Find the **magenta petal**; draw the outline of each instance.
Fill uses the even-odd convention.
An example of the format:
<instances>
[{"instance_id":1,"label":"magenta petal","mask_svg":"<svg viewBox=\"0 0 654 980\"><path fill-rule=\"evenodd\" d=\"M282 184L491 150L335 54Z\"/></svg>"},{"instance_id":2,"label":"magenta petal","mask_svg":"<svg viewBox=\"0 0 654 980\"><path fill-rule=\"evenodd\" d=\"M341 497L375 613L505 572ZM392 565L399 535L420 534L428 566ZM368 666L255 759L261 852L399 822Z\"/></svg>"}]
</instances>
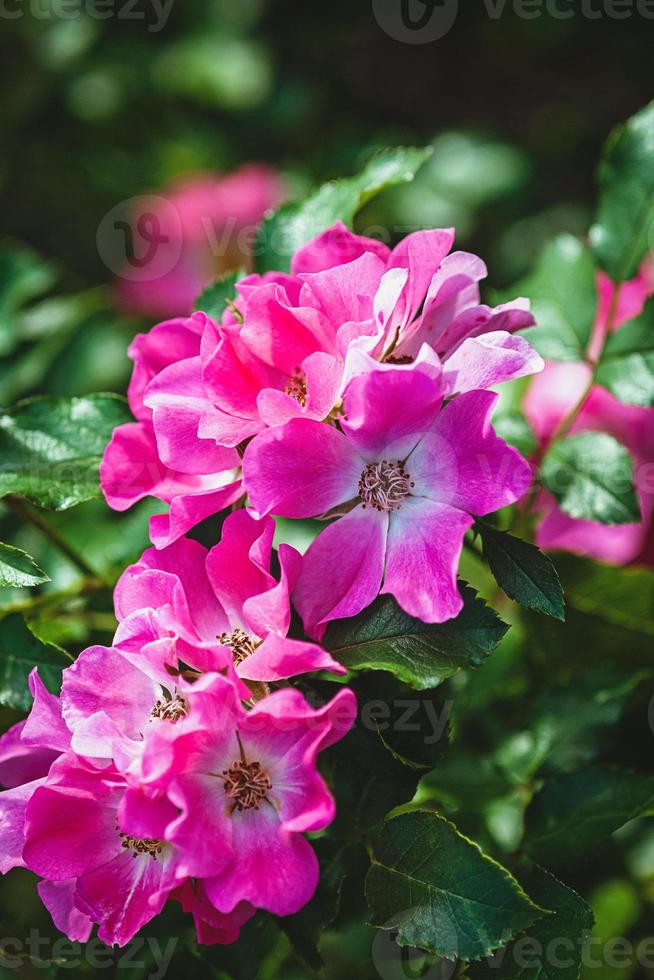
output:
<instances>
[{"instance_id":1,"label":"magenta petal","mask_svg":"<svg viewBox=\"0 0 654 980\"><path fill-rule=\"evenodd\" d=\"M358 482L362 468L362 462L345 435L329 425L308 419L296 419L279 428L269 429L259 434L246 449L243 461L244 483L253 508L262 516L272 513L280 516L299 518L316 516L356 496Z\"/></svg>"},{"instance_id":2,"label":"magenta petal","mask_svg":"<svg viewBox=\"0 0 654 980\"><path fill-rule=\"evenodd\" d=\"M25 823L25 846L23 854L26 866L40 875L51 880L65 880L90 872L109 862L121 850L121 842L116 823L116 810L121 791L120 786L110 775L90 768L86 763L74 756L63 756L51 768L47 783L37 788L28 804Z\"/></svg>"},{"instance_id":3,"label":"magenta petal","mask_svg":"<svg viewBox=\"0 0 654 980\"><path fill-rule=\"evenodd\" d=\"M298 911L311 899L317 886L319 874L318 861L310 844L300 834L289 834L280 827L279 818L272 805L265 805L259 809L251 809L238 814L234 821L234 849L238 857L219 876L208 878L205 882L208 898L221 912L230 913L242 900L281 916L290 915Z\"/></svg>"},{"instance_id":4,"label":"magenta petal","mask_svg":"<svg viewBox=\"0 0 654 980\"><path fill-rule=\"evenodd\" d=\"M242 496L242 482L238 480L216 489L209 489L195 493L176 496L171 502L168 514L155 515L150 518L150 537L156 548L162 549L175 542L204 519L219 513Z\"/></svg>"},{"instance_id":5,"label":"magenta petal","mask_svg":"<svg viewBox=\"0 0 654 980\"><path fill-rule=\"evenodd\" d=\"M262 362L281 373L282 377L288 379L298 370L303 360L316 351L335 352L336 331L333 323L318 310L310 307L291 307L285 292L278 284L272 283L262 287L251 295L247 305L244 323L240 335L247 349Z\"/></svg>"},{"instance_id":6,"label":"magenta petal","mask_svg":"<svg viewBox=\"0 0 654 980\"><path fill-rule=\"evenodd\" d=\"M187 882L177 890L172 897L180 902L184 911L193 915L197 934L198 943L208 945L233 943L237 940L242 926L254 916L256 910L247 903L241 903L228 915L218 912L207 898L204 883L201 879Z\"/></svg>"},{"instance_id":7,"label":"magenta petal","mask_svg":"<svg viewBox=\"0 0 654 980\"><path fill-rule=\"evenodd\" d=\"M26 810L28 805L34 794L43 783L43 778L17 786L0 793L0 873L5 874L11 869L17 867L25 867L23 855L25 838L24 833Z\"/></svg>"},{"instance_id":8,"label":"magenta petal","mask_svg":"<svg viewBox=\"0 0 654 980\"><path fill-rule=\"evenodd\" d=\"M472 517L452 507L426 499L410 498L391 516L387 548L386 571L381 593L392 594L407 613L428 623L441 623L457 616L462 607L462 599L457 587L457 574L464 535L474 522Z\"/></svg>"},{"instance_id":9,"label":"magenta petal","mask_svg":"<svg viewBox=\"0 0 654 980\"><path fill-rule=\"evenodd\" d=\"M496 331L474 338L468 338L461 345L447 360L445 364L444 377L449 393L462 392L478 389L486 389L503 382L541 372L546 364L525 338L514 336L504 331Z\"/></svg>"},{"instance_id":10,"label":"magenta petal","mask_svg":"<svg viewBox=\"0 0 654 980\"><path fill-rule=\"evenodd\" d=\"M75 906L74 899L76 888L76 878L65 881L42 881L37 885L39 895L43 903L50 913L56 928L67 936L70 940L83 943L88 941L93 927L93 921Z\"/></svg>"},{"instance_id":11,"label":"magenta petal","mask_svg":"<svg viewBox=\"0 0 654 980\"><path fill-rule=\"evenodd\" d=\"M131 410L137 419L142 420L149 417L149 412L143 403L143 397L146 387L157 374L169 365L198 355L200 347L200 339L203 323L196 316L169 320L156 325L146 334L138 334L131 343L128 352L130 357L134 362L134 368L128 390L128 398Z\"/></svg>"},{"instance_id":12,"label":"magenta petal","mask_svg":"<svg viewBox=\"0 0 654 980\"><path fill-rule=\"evenodd\" d=\"M49 692L38 675L38 669L34 668L30 673L29 686L34 699L32 708L22 732L22 739L25 744L41 748L45 747L60 752L67 752L70 748L71 734L62 717L62 706L59 698Z\"/></svg>"},{"instance_id":13,"label":"magenta petal","mask_svg":"<svg viewBox=\"0 0 654 980\"><path fill-rule=\"evenodd\" d=\"M244 510L239 510L229 516L224 522L220 542L209 552L206 562L206 573L217 598L231 620L235 620L237 625L242 624L243 603L251 597L267 591L276 584L269 572L275 526L273 519L268 517L258 522Z\"/></svg>"},{"instance_id":14,"label":"magenta petal","mask_svg":"<svg viewBox=\"0 0 654 980\"><path fill-rule=\"evenodd\" d=\"M495 435L489 420L498 396L491 392L473 391L459 395L446 405L430 432L424 437L404 465L415 485L413 492L417 497L426 497L471 514L482 516L513 503L526 493L531 483L531 467L516 450L510 447Z\"/></svg>"},{"instance_id":15,"label":"magenta petal","mask_svg":"<svg viewBox=\"0 0 654 980\"><path fill-rule=\"evenodd\" d=\"M98 937L108 945L125 946L142 927L162 910L168 894L160 889L164 872L162 856L153 859L150 854L138 854L131 850L124 850L109 863L96 871L85 875L78 880L77 891L82 903L88 908L94 920L100 923Z\"/></svg>"},{"instance_id":16,"label":"magenta petal","mask_svg":"<svg viewBox=\"0 0 654 980\"><path fill-rule=\"evenodd\" d=\"M278 553L280 568L280 582L272 582L270 588L246 599L243 605L243 623L255 636L264 637L271 631L285 637L288 632L291 620L290 595L298 579L302 561L300 554L289 545L281 544Z\"/></svg>"},{"instance_id":17,"label":"magenta petal","mask_svg":"<svg viewBox=\"0 0 654 980\"><path fill-rule=\"evenodd\" d=\"M359 506L344 517L327 526L313 542L304 557L298 582L293 595L295 605L302 618L308 634L319 638L329 620L354 616L371 603L378 593L382 581L388 524L388 514Z\"/></svg>"},{"instance_id":18,"label":"magenta petal","mask_svg":"<svg viewBox=\"0 0 654 980\"><path fill-rule=\"evenodd\" d=\"M423 434L430 428L440 407L442 396L441 380L421 370L383 367L365 374L359 374L350 381L345 392L346 419L342 423L343 429L359 454L367 461L404 460L414 448Z\"/></svg>"},{"instance_id":19,"label":"magenta petal","mask_svg":"<svg viewBox=\"0 0 654 980\"><path fill-rule=\"evenodd\" d=\"M201 359L197 357L170 365L151 382L145 394L145 403L153 412L153 422L160 458L164 464L180 472L200 475L219 472L237 467L239 463L238 455L235 450L216 445L215 441L198 438L200 419L213 409L202 385Z\"/></svg>"},{"instance_id":20,"label":"magenta petal","mask_svg":"<svg viewBox=\"0 0 654 980\"><path fill-rule=\"evenodd\" d=\"M347 670L335 661L326 651L316 644L285 638L271 632L259 647L237 667L237 672L240 677L247 680L272 682L298 676L304 673L323 670L336 674L346 674Z\"/></svg>"},{"instance_id":21,"label":"magenta petal","mask_svg":"<svg viewBox=\"0 0 654 980\"><path fill-rule=\"evenodd\" d=\"M356 235L339 221L300 248L294 255L291 268L293 274L322 271L351 262L367 252L377 255L385 263L389 255L389 248L378 240Z\"/></svg>"},{"instance_id":22,"label":"magenta petal","mask_svg":"<svg viewBox=\"0 0 654 980\"><path fill-rule=\"evenodd\" d=\"M100 480L102 489L108 504L115 510L124 511L144 497L153 496L168 502L179 494L199 492L207 485L207 478L174 472L166 467L159 458L154 431L149 423L127 423L115 429L100 466Z\"/></svg>"},{"instance_id":23,"label":"magenta petal","mask_svg":"<svg viewBox=\"0 0 654 980\"><path fill-rule=\"evenodd\" d=\"M21 721L14 725L0 737L0 786L6 789L10 789L46 776L52 763L59 753L55 750L27 745L23 742L21 737L26 721Z\"/></svg>"},{"instance_id":24,"label":"magenta petal","mask_svg":"<svg viewBox=\"0 0 654 980\"><path fill-rule=\"evenodd\" d=\"M317 302L335 330L345 323L372 319L374 307L374 298L386 269L384 262L375 254L368 252L353 261L317 273L301 274L300 278L307 284L311 294Z\"/></svg>"}]
</instances>

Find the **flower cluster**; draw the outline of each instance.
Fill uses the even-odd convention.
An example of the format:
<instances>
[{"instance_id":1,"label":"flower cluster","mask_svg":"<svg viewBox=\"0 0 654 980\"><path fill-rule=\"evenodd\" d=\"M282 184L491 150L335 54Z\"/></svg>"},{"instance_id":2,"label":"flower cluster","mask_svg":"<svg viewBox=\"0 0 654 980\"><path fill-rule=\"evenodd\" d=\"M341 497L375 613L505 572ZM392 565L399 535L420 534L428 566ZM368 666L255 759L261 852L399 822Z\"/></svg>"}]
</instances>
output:
<instances>
[{"instance_id":1,"label":"flower cluster","mask_svg":"<svg viewBox=\"0 0 654 980\"><path fill-rule=\"evenodd\" d=\"M302 834L324 829L334 817L334 801L315 765L318 753L348 733L357 711L354 695L345 687L330 702L314 709L294 687L271 684L308 671L344 672L320 646L287 638L290 619L289 592L297 571L297 552L281 546L279 580L270 575L273 520L257 521L241 510L226 519L222 541L208 553L199 543L183 539L163 551L150 550L119 579L115 596L118 625L113 647L89 647L64 673L60 698L49 693L34 670L30 682L35 703L27 720L13 727L0 741L0 781L9 788L0 796L0 871L23 865L42 877L38 891L58 927L70 937L84 942L97 922L102 941L123 945L172 898L193 914L200 943L232 942L258 907L283 916L298 911L311 897L319 880L316 855Z\"/></svg>"},{"instance_id":2,"label":"flower cluster","mask_svg":"<svg viewBox=\"0 0 654 980\"><path fill-rule=\"evenodd\" d=\"M452 251L453 231L439 230L411 234L393 250L336 225L296 252L290 273L246 276L218 322L204 313L164 322L134 341L130 351L135 367L128 396L136 421L116 429L102 464L101 479L107 501L121 511L148 494L169 503L169 510L151 520L152 547L121 576L114 595L118 626L112 647L90 647L65 671L59 698L48 692L35 672L31 678L34 706L28 719L11 729L0 743L0 779L8 789L0 798L1 870L23 865L41 876L40 893L56 924L72 938L85 939L95 922L105 942L124 944L172 898L193 914L200 942L231 942L256 908L288 916L309 901L318 881L317 859L304 833L324 830L334 817L334 801L317 768L317 754L348 733L357 713L354 694L345 686L327 703L314 706L288 680L311 672L346 673L319 644L330 620L355 615L382 593L392 594L405 611L433 624L455 617L463 604L456 576L463 539L475 519L521 499L531 483L530 464L495 435L490 421L496 397L489 387L542 369L542 361L518 331L533 324L526 300L493 309L481 304L478 288L486 267L473 255ZM282 542L271 572L275 516L326 521L304 556ZM232 504L218 544L208 551L185 532ZM292 626L292 601L305 630Z\"/></svg>"},{"instance_id":3,"label":"flower cluster","mask_svg":"<svg viewBox=\"0 0 654 980\"><path fill-rule=\"evenodd\" d=\"M453 250L452 230L420 231L408 236L392 251L380 242L355 235L338 223L295 253L289 274L252 275L241 280L219 324L203 313L163 323L134 341L130 351L135 365L128 398L137 422L117 428L100 470L106 501L120 511L149 494L170 504L168 512L151 519L151 539L157 548L167 547L200 521L246 496L255 516L338 519L327 525L302 560L293 596L308 633L319 639L330 620L357 614L381 591L391 593L405 610L431 623L454 617L462 606L455 579L463 538L474 519L518 500L525 492L532 476L526 461L494 435L489 421L496 397L487 390L498 383L540 371L544 362L518 331L534 323L525 299L492 309L480 302L479 283L487 271L479 257Z\"/></svg>"}]
</instances>

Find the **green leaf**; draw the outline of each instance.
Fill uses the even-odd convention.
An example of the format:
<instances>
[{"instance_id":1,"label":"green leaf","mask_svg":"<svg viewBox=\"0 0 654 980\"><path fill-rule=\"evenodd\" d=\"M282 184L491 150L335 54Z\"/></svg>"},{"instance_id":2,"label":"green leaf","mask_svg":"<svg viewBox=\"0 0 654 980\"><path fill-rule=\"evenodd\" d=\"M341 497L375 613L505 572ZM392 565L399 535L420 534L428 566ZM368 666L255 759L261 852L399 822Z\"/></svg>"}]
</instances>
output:
<instances>
[{"instance_id":1,"label":"green leaf","mask_svg":"<svg viewBox=\"0 0 654 980\"><path fill-rule=\"evenodd\" d=\"M508 596L527 608L546 614L563 621L565 617L563 593L558 575L552 561L535 546L503 531L498 530L483 522L478 522L475 526L482 538L484 556L498 584Z\"/></svg>"},{"instance_id":2,"label":"green leaf","mask_svg":"<svg viewBox=\"0 0 654 980\"><path fill-rule=\"evenodd\" d=\"M465 606L458 617L441 624L427 624L410 616L401 609L392 596L382 596L357 617L331 623L325 638L325 645L338 661L351 669L363 670L368 669L389 671L401 680L418 689L434 688L460 670L478 667L497 646L509 628L466 584L460 584Z\"/></svg>"},{"instance_id":3,"label":"green leaf","mask_svg":"<svg viewBox=\"0 0 654 980\"><path fill-rule=\"evenodd\" d=\"M359 722L344 740L328 750L323 757L338 804L336 818L331 830L335 835L351 840L366 834L370 829L380 823L392 809L413 800L420 778L420 771L405 765L393 756L377 733Z\"/></svg>"},{"instance_id":4,"label":"green leaf","mask_svg":"<svg viewBox=\"0 0 654 980\"><path fill-rule=\"evenodd\" d=\"M66 652L53 645L43 643L32 634L21 615L17 613L13 613L0 620L0 704L19 710L29 710L32 700L28 685L28 677L34 666L38 667L40 678L53 693L59 693L62 669L69 663Z\"/></svg>"},{"instance_id":5,"label":"green leaf","mask_svg":"<svg viewBox=\"0 0 654 980\"><path fill-rule=\"evenodd\" d=\"M115 427L131 419L126 401L119 396L99 394L85 397L68 399L36 398L22 402L0 417L0 497L10 493L23 496L38 506L54 510L64 510L100 495L98 472L99 463Z\"/></svg>"},{"instance_id":6,"label":"green leaf","mask_svg":"<svg viewBox=\"0 0 654 980\"><path fill-rule=\"evenodd\" d=\"M654 800L654 778L615 768L596 767L583 769L548 780L533 798L526 812L526 848L539 862L556 866L579 859L592 847L648 808Z\"/></svg>"},{"instance_id":7,"label":"green leaf","mask_svg":"<svg viewBox=\"0 0 654 980\"><path fill-rule=\"evenodd\" d=\"M525 331L525 336L545 359L559 361L573 361L582 360L589 342L597 310L597 293L594 264L589 250L574 236L565 234L558 237L548 244L542 253L532 274L515 288L531 299L536 326Z\"/></svg>"},{"instance_id":8,"label":"green leaf","mask_svg":"<svg viewBox=\"0 0 654 980\"><path fill-rule=\"evenodd\" d=\"M432 812L414 811L388 819L373 847L371 867L366 880L366 894L372 915L371 925L397 931L397 944L418 948L450 959L477 960L487 955L536 921L543 913L527 896L507 870L483 854L476 844L461 835L451 823Z\"/></svg>"},{"instance_id":9,"label":"green leaf","mask_svg":"<svg viewBox=\"0 0 654 980\"><path fill-rule=\"evenodd\" d=\"M49 577L43 572L29 555L19 549L0 542L0 587L20 588L36 586L50 581Z\"/></svg>"},{"instance_id":10,"label":"green leaf","mask_svg":"<svg viewBox=\"0 0 654 980\"><path fill-rule=\"evenodd\" d=\"M508 775L519 782L525 782L543 767L550 771L570 771L589 763L604 751L614 734L613 728L621 718L626 704L634 690L651 673L647 671L619 670L611 666L599 666L592 672L585 671L572 682L567 678L566 683L542 695L530 710L528 729L514 732L505 740L496 753L496 761Z\"/></svg>"},{"instance_id":11,"label":"green leaf","mask_svg":"<svg viewBox=\"0 0 654 980\"><path fill-rule=\"evenodd\" d=\"M236 298L236 283L246 275L245 269L238 269L221 277L202 291L196 300L195 309L203 312L216 321L220 322L227 306Z\"/></svg>"},{"instance_id":12,"label":"green leaf","mask_svg":"<svg viewBox=\"0 0 654 980\"><path fill-rule=\"evenodd\" d=\"M4 243L0 248L0 354L7 354L17 345L18 339L16 316L21 307L27 302L50 288L58 277L53 265L42 260L38 254L27 247L13 243Z\"/></svg>"},{"instance_id":13,"label":"green leaf","mask_svg":"<svg viewBox=\"0 0 654 980\"><path fill-rule=\"evenodd\" d=\"M654 103L650 103L647 107L616 129L609 137L599 169L600 198L596 223L590 231L591 244L600 264L613 280L620 282L634 277L651 244L650 237L654 220Z\"/></svg>"},{"instance_id":14,"label":"green leaf","mask_svg":"<svg viewBox=\"0 0 654 980\"><path fill-rule=\"evenodd\" d=\"M270 271L289 271L291 258L297 249L339 220L350 226L355 215L366 202L386 188L411 181L432 152L431 148L414 148L398 147L384 150L375 154L357 175L326 183L302 202L286 204L262 222L255 247L256 267L259 273Z\"/></svg>"},{"instance_id":15,"label":"green leaf","mask_svg":"<svg viewBox=\"0 0 654 980\"><path fill-rule=\"evenodd\" d=\"M606 388L618 399L624 403L644 407L654 406L654 300L649 300L641 316L622 327L608 337L597 372L596 379L598 383Z\"/></svg>"},{"instance_id":16,"label":"green leaf","mask_svg":"<svg viewBox=\"0 0 654 980\"><path fill-rule=\"evenodd\" d=\"M478 965L471 967L470 980L489 980L492 976L500 980L577 980L580 972L584 943L593 926L593 914L591 909L579 895L547 872L534 866L527 874L521 876L521 882L533 900L554 914L542 918L527 929L520 938Z\"/></svg>"},{"instance_id":17,"label":"green leaf","mask_svg":"<svg viewBox=\"0 0 654 980\"><path fill-rule=\"evenodd\" d=\"M587 432L556 442L546 455L541 471L542 481L557 499L563 511L575 519L584 519L610 525L636 523L641 520L640 508L633 483L633 462L628 450L608 433Z\"/></svg>"}]
</instances>

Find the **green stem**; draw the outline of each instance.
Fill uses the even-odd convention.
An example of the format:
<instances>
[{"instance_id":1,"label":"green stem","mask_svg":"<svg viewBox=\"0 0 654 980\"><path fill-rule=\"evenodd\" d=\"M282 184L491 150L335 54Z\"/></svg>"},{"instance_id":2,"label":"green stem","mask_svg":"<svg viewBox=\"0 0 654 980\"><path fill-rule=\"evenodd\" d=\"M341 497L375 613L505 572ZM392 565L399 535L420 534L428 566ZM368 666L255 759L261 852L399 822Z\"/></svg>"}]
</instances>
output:
<instances>
[{"instance_id":1,"label":"green stem","mask_svg":"<svg viewBox=\"0 0 654 980\"><path fill-rule=\"evenodd\" d=\"M9 494L3 501L15 515L36 528L86 577L96 579L97 573L60 535L35 509L31 507L21 498Z\"/></svg>"},{"instance_id":2,"label":"green stem","mask_svg":"<svg viewBox=\"0 0 654 980\"><path fill-rule=\"evenodd\" d=\"M571 410L563 419L555 431L549 442L549 446L566 437L582 411L595 384L598 369L607 340L613 329L618 309L622 285L617 283L608 313L604 339L601 347L596 357L592 360L587 361L591 368L591 376L588 383L581 396Z\"/></svg>"},{"instance_id":3,"label":"green stem","mask_svg":"<svg viewBox=\"0 0 654 980\"><path fill-rule=\"evenodd\" d=\"M63 604L68 600L80 598L102 590L106 588L106 584L98 578L80 580L65 588L43 593L33 597L8 604L0 607L0 618L15 612L30 612L41 609L46 609L50 606Z\"/></svg>"}]
</instances>

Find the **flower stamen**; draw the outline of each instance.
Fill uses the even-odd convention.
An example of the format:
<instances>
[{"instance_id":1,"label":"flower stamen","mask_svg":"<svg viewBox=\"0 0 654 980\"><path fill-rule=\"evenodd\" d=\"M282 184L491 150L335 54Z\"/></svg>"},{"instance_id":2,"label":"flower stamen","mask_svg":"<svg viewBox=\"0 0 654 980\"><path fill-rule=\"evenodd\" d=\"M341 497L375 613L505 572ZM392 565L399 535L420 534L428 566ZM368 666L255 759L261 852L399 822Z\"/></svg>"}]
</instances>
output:
<instances>
[{"instance_id":1,"label":"flower stamen","mask_svg":"<svg viewBox=\"0 0 654 980\"><path fill-rule=\"evenodd\" d=\"M159 720L168 721L174 724L181 719L187 717L189 709L186 701L180 694L176 693L171 696L164 696L156 701L151 711L151 718Z\"/></svg>"},{"instance_id":2,"label":"flower stamen","mask_svg":"<svg viewBox=\"0 0 654 980\"><path fill-rule=\"evenodd\" d=\"M368 505L381 512L395 511L399 508L405 499L409 496L414 484L405 469L401 461L384 461L368 464L363 471L358 486L359 497L364 501L364 508Z\"/></svg>"},{"instance_id":3,"label":"flower stamen","mask_svg":"<svg viewBox=\"0 0 654 980\"><path fill-rule=\"evenodd\" d=\"M133 856L135 859L138 854L150 854L155 861L162 852L163 846L163 841L152 839L143 839L137 838L119 831L122 842L121 846L125 849L130 849L134 851Z\"/></svg>"},{"instance_id":4,"label":"flower stamen","mask_svg":"<svg viewBox=\"0 0 654 980\"><path fill-rule=\"evenodd\" d=\"M232 812L253 809L259 809L261 803L267 800L267 793L272 787L269 777L259 762L247 762L242 759L233 763L228 770L223 771L224 785L228 798L234 801Z\"/></svg>"},{"instance_id":5,"label":"flower stamen","mask_svg":"<svg viewBox=\"0 0 654 980\"><path fill-rule=\"evenodd\" d=\"M308 393L307 382L305 375L297 368L295 373L290 379L283 392L288 395L298 402L303 409L306 405Z\"/></svg>"},{"instance_id":6,"label":"flower stamen","mask_svg":"<svg viewBox=\"0 0 654 980\"><path fill-rule=\"evenodd\" d=\"M233 655L234 666L236 667L254 653L259 643L251 637L241 628L237 627L231 634L223 633L217 637L219 643L230 647Z\"/></svg>"}]
</instances>

